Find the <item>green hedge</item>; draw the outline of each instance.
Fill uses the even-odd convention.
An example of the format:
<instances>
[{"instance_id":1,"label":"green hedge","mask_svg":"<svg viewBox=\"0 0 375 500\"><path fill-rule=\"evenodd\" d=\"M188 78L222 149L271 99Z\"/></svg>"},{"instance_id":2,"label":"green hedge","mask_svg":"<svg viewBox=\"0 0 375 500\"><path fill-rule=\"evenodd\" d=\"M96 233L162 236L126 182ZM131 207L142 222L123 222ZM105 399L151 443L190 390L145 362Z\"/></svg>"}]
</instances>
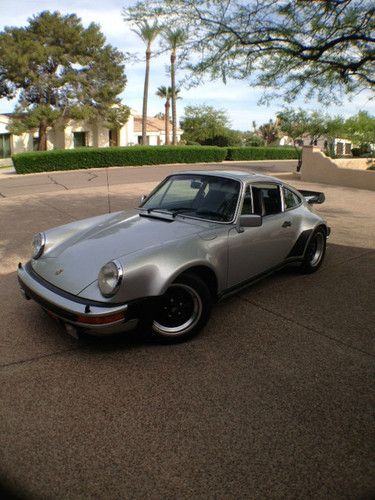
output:
<instances>
[{"instance_id":1,"label":"green hedge","mask_svg":"<svg viewBox=\"0 0 375 500\"><path fill-rule=\"evenodd\" d=\"M298 159L298 153L295 148L283 147L228 147L227 160L264 160L273 159L277 160L288 159Z\"/></svg>"},{"instance_id":2,"label":"green hedge","mask_svg":"<svg viewBox=\"0 0 375 500\"><path fill-rule=\"evenodd\" d=\"M221 162L226 158L227 148L200 146L127 146L129 147L80 148L69 150L57 150L22 153L16 154L12 156L13 163L17 173L21 174L50 171L82 169L102 167L121 166L152 165L160 164L179 163Z\"/></svg>"}]
</instances>

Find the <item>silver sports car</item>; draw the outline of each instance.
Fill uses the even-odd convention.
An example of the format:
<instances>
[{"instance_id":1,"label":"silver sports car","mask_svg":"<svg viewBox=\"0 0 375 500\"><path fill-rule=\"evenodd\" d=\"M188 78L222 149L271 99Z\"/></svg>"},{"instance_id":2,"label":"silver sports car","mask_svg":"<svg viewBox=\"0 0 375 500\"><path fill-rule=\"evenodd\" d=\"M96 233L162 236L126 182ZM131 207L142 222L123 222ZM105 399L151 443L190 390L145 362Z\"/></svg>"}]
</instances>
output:
<instances>
[{"instance_id":1,"label":"silver sports car","mask_svg":"<svg viewBox=\"0 0 375 500\"><path fill-rule=\"evenodd\" d=\"M130 211L107 214L75 222L34 235L32 259L24 265L19 264L18 277L24 297L35 300L51 315L64 323L68 332L76 337L81 330L97 334L115 333L139 327L161 341L173 342L189 338L201 329L208 320L213 303L289 263L298 263L302 272L312 273L319 268L324 258L327 238L330 232L326 222L313 209L311 204L324 202L324 193L297 190L275 178L241 171L189 171L168 176L148 196L143 198L139 207Z\"/></svg>"}]
</instances>

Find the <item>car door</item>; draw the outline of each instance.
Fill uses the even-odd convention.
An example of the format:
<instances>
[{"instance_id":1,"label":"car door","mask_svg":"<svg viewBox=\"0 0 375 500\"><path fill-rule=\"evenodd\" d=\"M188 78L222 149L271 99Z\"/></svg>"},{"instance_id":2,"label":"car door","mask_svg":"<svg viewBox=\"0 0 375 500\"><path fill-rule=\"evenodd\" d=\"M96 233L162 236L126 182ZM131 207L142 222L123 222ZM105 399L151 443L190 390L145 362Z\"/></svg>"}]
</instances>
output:
<instances>
[{"instance_id":1,"label":"car door","mask_svg":"<svg viewBox=\"0 0 375 500\"><path fill-rule=\"evenodd\" d=\"M247 214L251 213L262 215L262 223L261 227L233 228L229 231L228 246L228 288L255 277L281 264L286 258L298 237L299 231L299 225L296 221L292 210L285 211L282 186L276 183L268 182L266 183L255 183L247 185L242 207L241 214Z\"/></svg>"}]
</instances>

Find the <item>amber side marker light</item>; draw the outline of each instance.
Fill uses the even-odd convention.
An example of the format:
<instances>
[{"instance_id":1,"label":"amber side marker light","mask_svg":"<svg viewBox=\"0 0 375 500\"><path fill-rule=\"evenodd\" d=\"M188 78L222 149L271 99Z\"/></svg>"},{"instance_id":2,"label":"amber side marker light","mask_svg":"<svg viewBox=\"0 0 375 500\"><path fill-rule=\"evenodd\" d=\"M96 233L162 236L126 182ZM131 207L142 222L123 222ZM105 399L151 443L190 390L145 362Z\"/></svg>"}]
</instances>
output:
<instances>
[{"instance_id":1,"label":"amber side marker light","mask_svg":"<svg viewBox=\"0 0 375 500\"><path fill-rule=\"evenodd\" d=\"M107 324L123 320L125 316L124 312L119 312L111 315L103 316L78 316L76 321L80 323L91 324Z\"/></svg>"}]
</instances>

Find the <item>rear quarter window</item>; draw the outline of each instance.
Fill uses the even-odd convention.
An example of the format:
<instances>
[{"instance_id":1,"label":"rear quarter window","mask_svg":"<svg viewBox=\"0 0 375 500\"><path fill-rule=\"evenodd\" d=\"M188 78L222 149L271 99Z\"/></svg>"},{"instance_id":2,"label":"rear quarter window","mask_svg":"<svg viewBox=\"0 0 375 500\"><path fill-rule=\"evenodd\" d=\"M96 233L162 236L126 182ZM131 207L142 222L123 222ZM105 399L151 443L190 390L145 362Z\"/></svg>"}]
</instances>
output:
<instances>
[{"instance_id":1,"label":"rear quarter window","mask_svg":"<svg viewBox=\"0 0 375 500\"><path fill-rule=\"evenodd\" d=\"M285 210L287 210L299 206L302 201L299 196L297 196L294 192L289 189L285 187L283 187L283 194L284 198Z\"/></svg>"}]
</instances>

